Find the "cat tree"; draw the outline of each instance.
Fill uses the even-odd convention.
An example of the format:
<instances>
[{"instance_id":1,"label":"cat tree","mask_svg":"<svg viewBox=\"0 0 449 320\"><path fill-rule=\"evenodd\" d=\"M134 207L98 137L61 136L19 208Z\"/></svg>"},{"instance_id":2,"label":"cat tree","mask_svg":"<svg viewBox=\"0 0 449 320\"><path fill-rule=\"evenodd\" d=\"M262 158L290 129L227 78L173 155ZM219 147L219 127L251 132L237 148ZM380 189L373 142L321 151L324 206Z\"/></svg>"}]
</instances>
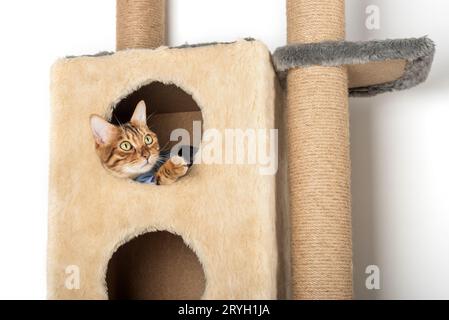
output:
<instances>
[{"instance_id":1,"label":"cat tree","mask_svg":"<svg viewBox=\"0 0 449 320\"><path fill-rule=\"evenodd\" d=\"M48 260L48 292L51 299L109 299L119 298L142 299L268 299L283 298L306 299L347 299L352 297L352 275L348 95L365 96L411 87L425 80L429 71L434 51L433 43L427 38L356 43L344 42L344 0L288 0L288 45L271 54L262 43L253 40L165 48L165 0L117 0L117 52L61 59L51 68L52 124ZM252 129L279 129L279 169L276 175L261 175L257 165L194 164L187 176L171 186L148 186L113 177L102 168L95 154L88 121L90 113L103 114L115 123L128 121L137 102L144 99L154 116L149 120L162 142L168 142L171 129L183 128L192 133L198 123L203 132L213 128L222 133L227 128ZM67 278L78 276L79 286L69 286ZM288 93L284 110L283 89Z\"/></svg>"}]
</instances>

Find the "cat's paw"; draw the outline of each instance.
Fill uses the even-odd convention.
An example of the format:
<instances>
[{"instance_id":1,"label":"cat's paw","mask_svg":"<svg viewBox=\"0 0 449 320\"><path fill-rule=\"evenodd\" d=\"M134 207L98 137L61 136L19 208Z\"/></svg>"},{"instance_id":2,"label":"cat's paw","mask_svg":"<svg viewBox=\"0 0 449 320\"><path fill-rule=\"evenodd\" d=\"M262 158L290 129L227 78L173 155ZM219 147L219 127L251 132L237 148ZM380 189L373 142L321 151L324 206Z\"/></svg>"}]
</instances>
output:
<instances>
[{"instance_id":1,"label":"cat's paw","mask_svg":"<svg viewBox=\"0 0 449 320\"><path fill-rule=\"evenodd\" d=\"M188 170L188 164L185 159L179 156L173 156L163 164L161 168L157 171L156 178L157 184L162 185L166 185L171 184L175 182L180 178L186 174Z\"/></svg>"},{"instance_id":2,"label":"cat's paw","mask_svg":"<svg viewBox=\"0 0 449 320\"><path fill-rule=\"evenodd\" d=\"M173 178L179 178L183 176L187 173L188 169L188 164L184 158L179 156L173 156L168 160L167 164L168 168L167 168Z\"/></svg>"},{"instance_id":3,"label":"cat's paw","mask_svg":"<svg viewBox=\"0 0 449 320\"><path fill-rule=\"evenodd\" d=\"M183 166L187 165L187 163L183 157L179 156L174 156L169 159L174 165L179 166Z\"/></svg>"}]
</instances>

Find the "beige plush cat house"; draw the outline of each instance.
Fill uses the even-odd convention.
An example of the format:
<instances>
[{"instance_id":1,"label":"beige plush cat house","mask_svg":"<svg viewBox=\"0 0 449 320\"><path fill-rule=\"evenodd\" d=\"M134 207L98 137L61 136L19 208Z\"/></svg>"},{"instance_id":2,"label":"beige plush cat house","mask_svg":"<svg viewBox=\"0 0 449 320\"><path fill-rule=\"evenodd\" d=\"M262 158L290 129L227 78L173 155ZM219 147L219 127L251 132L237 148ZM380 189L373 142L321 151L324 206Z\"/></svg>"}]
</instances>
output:
<instances>
[{"instance_id":1,"label":"beige plush cat house","mask_svg":"<svg viewBox=\"0 0 449 320\"><path fill-rule=\"evenodd\" d=\"M433 45L428 39L417 39L363 43L349 43L341 41L344 1L289 1L289 46L279 49L273 57L262 42L249 39L233 42L170 48L164 46L164 0L118 0L117 52L61 59L54 64L51 78L52 118L49 232L48 249L48 296L52 299L201 299L351 298L351 241L347 104L348 86L352 95L371 95L395 89L405 89L423 81L427 75L433 53ZM276 151L276 163L246 162L242 163L196 162L185 177L169 186L146 185L112 176L102 166L95 152L89 122L90 114L102 114L112 122L126 123L139 100L145 100L150 115L149 124L158 135L162 145L172 145L170 134L177 128L189 133L199 158L208 150L210 139L224 137L228 129L259 131L257 146ZM248 157L258 150L245 140L242 152ZM271 174L265 169L273 164L277 170ZM278 143L273 144L273 131ZM318 20L312 27L308 22Z\"/></svg>"}]
</instances>

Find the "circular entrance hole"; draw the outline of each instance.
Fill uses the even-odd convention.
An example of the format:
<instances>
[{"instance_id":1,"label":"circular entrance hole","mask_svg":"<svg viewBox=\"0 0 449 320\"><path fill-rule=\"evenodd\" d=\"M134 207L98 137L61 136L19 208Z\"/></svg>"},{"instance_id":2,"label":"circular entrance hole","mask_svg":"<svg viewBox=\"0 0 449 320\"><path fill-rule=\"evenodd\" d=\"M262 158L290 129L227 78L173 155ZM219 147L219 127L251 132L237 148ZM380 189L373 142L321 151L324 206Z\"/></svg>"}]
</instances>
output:
<instances>
[{"instance_id":1,"label":"circular entrance hole","mask_svg":"<svg viewBox=\"0 0 449 320\"><path fill-rule=\"evenodd\" d=\"M196 151L199 146L200 139L193 139L194 129L201 132L194 132L201 134L203 118L200 108L191 95L174 84L165 84L161 82L152 82L141 87L119 101L113 108L110 120L115 125L123 124L129 122L136 107L139 101L144 100L147 107L148 127L157 134L161 148L162 147L170 148L179 141L170 141L170 135L173 130L178 129L184 129L188 131L190 135L190 144Z\"/></svg>"},{"instance_id":2,"label":"circular entrance hole","mask_svg":"<svg viewBox=\"0 0 449 320\"><path fill-rule=\"evenodd\" d=\"M196 300L202 297L205 287L205 277L203 269L195 253L186 245L181 237L168 232L163 231L147 233L137 237L121 246L114 254L108 264L106 279L109 300L133 299L138 300L169 300L188 299Z\"/></svg>"}]
</instances>

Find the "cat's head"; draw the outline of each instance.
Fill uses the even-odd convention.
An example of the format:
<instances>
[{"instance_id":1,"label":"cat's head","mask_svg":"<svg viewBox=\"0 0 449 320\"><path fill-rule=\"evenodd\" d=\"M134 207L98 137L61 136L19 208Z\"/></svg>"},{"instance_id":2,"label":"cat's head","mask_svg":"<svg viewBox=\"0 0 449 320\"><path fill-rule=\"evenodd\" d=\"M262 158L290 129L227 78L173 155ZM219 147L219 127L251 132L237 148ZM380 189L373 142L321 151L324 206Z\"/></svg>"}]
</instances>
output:
<instances>
[{"instance_id":1,"label":"cat's head","mask_svg":"<svg viewBox=\"0 0 449 320\"><path fill-rule=\"evenodd\" d=\"M95 143L97 153L104 167L116 176L124 178L134 178L149 171L157 162L159 158L159 144L156 134L149 129L147 125L146 106L144 101L140 101L137 105L132 116L131 120L127 123L117 126L110 123L100 116L94 114L90 118L90 123Z\"/></svg>"}]
</instances>

